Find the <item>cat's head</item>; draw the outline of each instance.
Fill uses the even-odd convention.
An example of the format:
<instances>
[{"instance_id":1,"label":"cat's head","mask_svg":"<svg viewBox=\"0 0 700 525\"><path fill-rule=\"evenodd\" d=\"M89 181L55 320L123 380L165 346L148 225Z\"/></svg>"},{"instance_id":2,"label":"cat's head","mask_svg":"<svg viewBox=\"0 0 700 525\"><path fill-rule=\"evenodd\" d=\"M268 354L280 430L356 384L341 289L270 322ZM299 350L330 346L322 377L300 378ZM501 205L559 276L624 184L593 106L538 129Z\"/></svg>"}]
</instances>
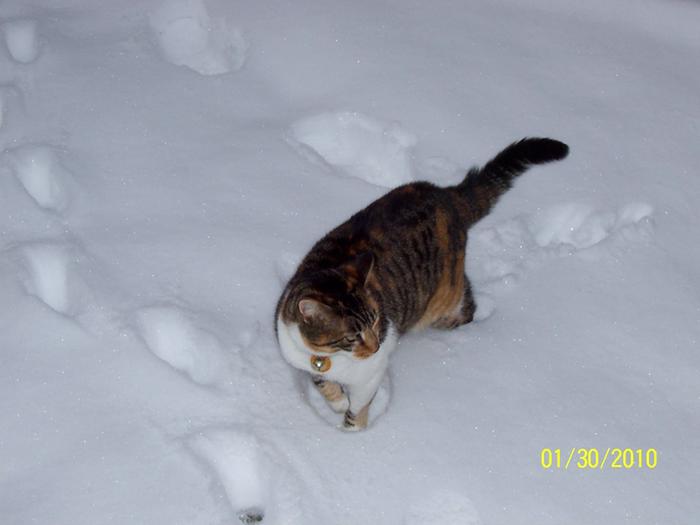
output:
<instances>
[{"instance_id":1,"label":"cat's head","mask_svg":"<svg viewBox=\"0 0 700 525\"><path fill-rule=\"evenodd\" d=\"M372 279L373 261L372 253L363 253L347 264L335 269L325 270L310 277L294 305L299 323L299 330L306 346L314 352L322 353L351 352L356 358L367 358L378 350L380 342L380 315L379 308L368 289L368 282Z\"/></svg>"}]
</instances>

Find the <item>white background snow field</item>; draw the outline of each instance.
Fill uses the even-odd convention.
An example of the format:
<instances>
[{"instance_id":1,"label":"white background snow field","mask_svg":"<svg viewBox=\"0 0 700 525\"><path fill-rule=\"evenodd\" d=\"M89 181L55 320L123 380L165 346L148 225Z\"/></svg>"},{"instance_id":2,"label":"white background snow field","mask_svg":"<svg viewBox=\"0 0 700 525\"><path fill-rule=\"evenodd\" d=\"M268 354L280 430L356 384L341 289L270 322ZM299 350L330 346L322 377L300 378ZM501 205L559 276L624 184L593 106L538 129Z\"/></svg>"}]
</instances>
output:
<instances>
[{"instance_id":1,"label":"white background snow field","mask_svg":"<svg viewBox=\"0 0 700 525\"><path fill-rule=\"evenodd\" d=\"M700 511L700 4L681 0L503 0L472 2L393 0L330 1L138 0L6 0L0 4L0 524L143 524L232 525L260 513L269 525L500 525L697 524ZM428 331L403 337L374 405L368 431L348 435L305 378L284 363L274 339L273 311L284 284L314 240L392 187L415 179L454 185L471 165L485 162L508 143L526 136L551 136L571 145L566 161L531 169L470 234L467 263L478 303L477 321L451 332ZM539 461L542 448L656 448L656 469L543 469Z\"/></svg>"}]
</instances>

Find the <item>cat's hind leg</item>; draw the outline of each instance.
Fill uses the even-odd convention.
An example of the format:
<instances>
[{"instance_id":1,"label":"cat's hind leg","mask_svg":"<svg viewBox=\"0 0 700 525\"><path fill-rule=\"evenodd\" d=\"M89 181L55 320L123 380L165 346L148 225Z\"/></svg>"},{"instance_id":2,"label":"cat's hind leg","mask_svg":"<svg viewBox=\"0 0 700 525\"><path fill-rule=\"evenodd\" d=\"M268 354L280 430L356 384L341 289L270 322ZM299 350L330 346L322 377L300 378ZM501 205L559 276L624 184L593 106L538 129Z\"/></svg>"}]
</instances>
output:
<instances>
[{"instance_id":1,"label":"cat's hind leg","mask_svg":"<svg viewBox=\"0 0 700 525\"><path fill-rule=\"evenodd\" d=\"M452 329L472 321L475 313L476 307L471 288L470 283L465 273L463 284L463 292L461 300L450 314L441 317L431 325L433 328L442 329Z\"/></svg>"},{"instance_id":2,"label":"cat's hind leg","mask_svg":"<svg viewBox=\"0 0 700 525\"><path fill-rule=\"evenodd\" d=\"M338 413L342 413L347 411L350 405L348 398L341 385L335 382L326 380L319 376L312 376L312 381L317 390L319 391L333 410Z\"/></svg>"},{"instance_id":3,"label":"cat's hind leg","mask_svg":"<svg viewBox=\"0 0 700 525\"><path fill-rule=\"evenodd\" d=\"M476 304L473 295L470 282L466 274L464 276L464 293L461 305L459 323L460 325L469 323L473 320L476 309Z\"/></svg>"}]
</instances>

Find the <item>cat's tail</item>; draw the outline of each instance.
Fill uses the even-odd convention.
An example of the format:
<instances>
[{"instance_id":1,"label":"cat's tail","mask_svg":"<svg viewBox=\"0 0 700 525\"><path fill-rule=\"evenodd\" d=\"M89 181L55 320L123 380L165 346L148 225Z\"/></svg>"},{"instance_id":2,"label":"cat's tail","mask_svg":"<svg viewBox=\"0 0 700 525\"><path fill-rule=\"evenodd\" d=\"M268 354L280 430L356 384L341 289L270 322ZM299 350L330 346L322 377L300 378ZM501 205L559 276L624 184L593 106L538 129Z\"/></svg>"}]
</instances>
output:
<instances>
[{"instance_id":1,"label":"cat's tail","mask_svg":"<svg viewBox=\"0 0 700 525\"><path fill-rule=\"evenodd\" d=\"M546 138L525 138L508 146L481 168L471 168L463 181L455 187L457 191L467 202L470 224L476 222L489 213L501 195L511 187L514 179L526 171L530 166L563 159L568 155L569 147L565 144L557 140Z\"/></svg>"}]
</instances>

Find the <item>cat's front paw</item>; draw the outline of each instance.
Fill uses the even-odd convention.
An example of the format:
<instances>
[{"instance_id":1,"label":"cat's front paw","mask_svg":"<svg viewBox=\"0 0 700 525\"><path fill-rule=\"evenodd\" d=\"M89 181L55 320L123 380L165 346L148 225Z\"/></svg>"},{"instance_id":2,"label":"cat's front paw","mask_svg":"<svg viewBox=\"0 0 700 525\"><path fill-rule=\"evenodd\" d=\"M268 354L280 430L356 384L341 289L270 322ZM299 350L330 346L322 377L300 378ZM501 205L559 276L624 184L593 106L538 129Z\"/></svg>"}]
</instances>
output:
<instances>
[{"instance_id":1,"label":"cat's front paw","mask_svg":"<svg viewBox=\"0 0 700 525\"><path fill-rule=\"evenodd\" d=\"M322 395L330 407L337 413L343 413L347 411L349 407L349 400L347 395L342 386L338 383L332 381L328 381L319 376L313 376L312 379L313 384Z\"/></svg>"},{"instance_id":2,"label":"cat's front paw","mask_svg":"<svg viewBox=\"0 0 700 525\"><path fill-rule=\"evenodd\" d=\"M364 430L367 426L367 420L366 411L362 411L357 415L353 414L349 409L345 413L342 429L345 431L354 432Z\"/></svg>"}]
</instances>

